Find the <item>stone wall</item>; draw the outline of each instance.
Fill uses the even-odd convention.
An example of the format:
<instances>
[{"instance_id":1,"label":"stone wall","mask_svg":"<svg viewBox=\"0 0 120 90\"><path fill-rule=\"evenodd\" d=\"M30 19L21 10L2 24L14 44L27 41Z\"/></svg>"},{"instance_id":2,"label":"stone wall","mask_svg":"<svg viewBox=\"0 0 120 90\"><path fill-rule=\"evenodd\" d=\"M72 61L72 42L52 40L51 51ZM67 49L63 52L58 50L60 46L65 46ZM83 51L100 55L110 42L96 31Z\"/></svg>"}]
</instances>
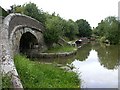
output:
<instances>
[{"instance_id":1,"label":"stone wall","mask_svg":"<svg viewBox=\"0 0 120 90\"><path fill-rule=\"evenodd\" d=\"M8 31L7 33L8 30L7 25L3 24L2 23L0 30L0 55L1 67L1 71L3 75L6 74L8 74L11 78L14 88L22 88L22 84L21 83L16 69L14 63L13 59L13 55L11 51L12 51L11 48L8 38Z\"/></svg>"},{"instance_id":2,"label":"stone wall","mask_svg":"<svg viewBox=\"0 0 120 90\"><path fill-rule=\"evenodd\" d=\"M75 51L61 53L40 53L36 52L33 50L34 51L29 53L29 57L34 58L62 58L73 55L76 55L78 49L73 50Z\"/></svg>"}]
</instances>

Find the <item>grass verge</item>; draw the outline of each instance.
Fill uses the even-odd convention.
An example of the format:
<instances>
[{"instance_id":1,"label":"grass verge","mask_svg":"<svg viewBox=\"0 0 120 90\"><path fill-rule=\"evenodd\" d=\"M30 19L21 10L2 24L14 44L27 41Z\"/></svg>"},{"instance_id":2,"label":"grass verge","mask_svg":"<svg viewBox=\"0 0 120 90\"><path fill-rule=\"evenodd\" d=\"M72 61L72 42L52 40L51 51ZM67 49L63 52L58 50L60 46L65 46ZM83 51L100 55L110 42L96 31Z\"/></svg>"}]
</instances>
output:
<instances>
[{"instance_id":1,"label":"grass verge","mask_svg":"<svg viewBox=\"0 0 120 90\"><path fill-rule=\"evenodd\" d=\"M60 53L69 52L73 51L77 49L76 47L66 45L62 46L57 45L54 47L50 48L45 52L50 53Z\"/></svg>"},{"instance_id":2,"label":"grass verge","mask_svg":"<svg viewBox=\"0 0 120 90\"><path fill-rule=\"evenodd\" d=\"M58 67L54 67L56 66L52 64L45 64L38 62L31 61L27 58L25 56L17 55L16 55L14 59L15 60L15 64L21 80L24 88L79 88L80 86L79 82L78 77L74 72L67 72L63 70Z\"/></svg>"}]
</instances>

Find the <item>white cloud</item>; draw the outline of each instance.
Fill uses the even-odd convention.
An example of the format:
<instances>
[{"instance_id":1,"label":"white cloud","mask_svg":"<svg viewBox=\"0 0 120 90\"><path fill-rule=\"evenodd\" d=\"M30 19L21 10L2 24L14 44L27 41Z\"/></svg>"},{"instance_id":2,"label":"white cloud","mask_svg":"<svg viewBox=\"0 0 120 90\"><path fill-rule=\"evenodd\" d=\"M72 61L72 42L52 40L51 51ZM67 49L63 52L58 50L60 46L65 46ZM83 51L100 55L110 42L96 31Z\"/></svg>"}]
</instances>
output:
<instances>
[{"instance_id":1,"label":"white cloud","mask_svg":"<svg viewBox=\"0 0 120 90\"><path fill-rule=\"evenodd\" d=\"M36 3L40 10L42 7L43 11L46 11L50 13L56 12L57 13L62 17L66 19L73 19L74 21L78 19L82 19L81 18L85 19L90 23L92 27L95 26L97 26L97 23L101 22L100 21L108 16L117 16L118 12L117 13L118 9L118 1L120 0L11 0L13 1L9 0L3 0L0 4L3 8L8 9L11 5L16 4L18 5L19 4L21 5L27 2L31 2L29 1Z\"/></svg>"}]
</instances>

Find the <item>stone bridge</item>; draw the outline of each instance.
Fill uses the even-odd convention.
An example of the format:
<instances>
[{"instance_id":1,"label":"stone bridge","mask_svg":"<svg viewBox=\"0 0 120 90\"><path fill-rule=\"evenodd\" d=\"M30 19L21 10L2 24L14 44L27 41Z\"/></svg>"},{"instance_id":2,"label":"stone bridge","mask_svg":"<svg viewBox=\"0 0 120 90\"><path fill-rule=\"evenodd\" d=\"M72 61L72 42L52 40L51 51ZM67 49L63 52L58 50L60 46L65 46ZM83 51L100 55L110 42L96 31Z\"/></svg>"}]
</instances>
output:
<instances>
[{"instance_id":1,"label":"stone bridge","mask_svg":"<svg viewBox=\"0 0 120 90\"><path fill-rule=\"evenodd\" d=\"M11 76L12 81L14 88L22 88L22 85L19 78L17 71L15 67L13 58L15 54L20 53L18 52L26 53L30 51L42 52L43 51L46 49L46 46L44 42L43 33L45 30L42 24L38 21L32 18L25 15L14 13L9 15L2 20L2 18L0 18L0 59L1 71L3 74L7 74Z\"/></svg>"}]
</instances>

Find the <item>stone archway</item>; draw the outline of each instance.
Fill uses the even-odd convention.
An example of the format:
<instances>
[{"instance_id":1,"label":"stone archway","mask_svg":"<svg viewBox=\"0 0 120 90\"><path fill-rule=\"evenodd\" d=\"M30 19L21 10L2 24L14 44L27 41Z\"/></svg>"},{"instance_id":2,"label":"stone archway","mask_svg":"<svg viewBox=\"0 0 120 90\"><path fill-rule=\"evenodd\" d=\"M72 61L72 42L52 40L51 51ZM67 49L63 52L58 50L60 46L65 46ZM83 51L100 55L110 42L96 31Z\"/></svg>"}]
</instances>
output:
<instances>
[{"instance_id":1,"label":"stone archway","mask_svg":"<svg viewBox=\"0 0 120 90\"><path fill-rule=\"evenodd\" d=\"M29 32L24 33L22 36L21 36L19 48L19 52L22 53L28 53L34 49L38 49L34 47L37 46L38 46L38 41L36 37L31 33Z\"/></svg>"},{"instance_id":2,"label":"stone archway","mask_svg":"<svg viewBox=\"0 0 120 90\"><path fill-rule=\"evenodd\" d=\"M44 42L43 33L45 30L43 24L36 20L28 16L21 14L13 13L11 14L4 18L3 22L1 23L0 24L0 43L1 41L0 50L0 58L1 68L2 66L1 72L4 74L2 75L7 74L11 77L12 84L13 82L13 87L17 89L21 88L22 89L23 87L18 74L16 68L14 64L14 59L13 61L14 56L19 50L19 42L21 38L25 38L21 36L26 32L28 37L28 33L27 33L28 31L31 36L31 33L33 38L35 36L37 38L39 47L39 50L43 50L47 47L46 46ZM24 27L32 28L30 29L32 30L28 29L24 29Z\"/></svg>"}]
</instances>

